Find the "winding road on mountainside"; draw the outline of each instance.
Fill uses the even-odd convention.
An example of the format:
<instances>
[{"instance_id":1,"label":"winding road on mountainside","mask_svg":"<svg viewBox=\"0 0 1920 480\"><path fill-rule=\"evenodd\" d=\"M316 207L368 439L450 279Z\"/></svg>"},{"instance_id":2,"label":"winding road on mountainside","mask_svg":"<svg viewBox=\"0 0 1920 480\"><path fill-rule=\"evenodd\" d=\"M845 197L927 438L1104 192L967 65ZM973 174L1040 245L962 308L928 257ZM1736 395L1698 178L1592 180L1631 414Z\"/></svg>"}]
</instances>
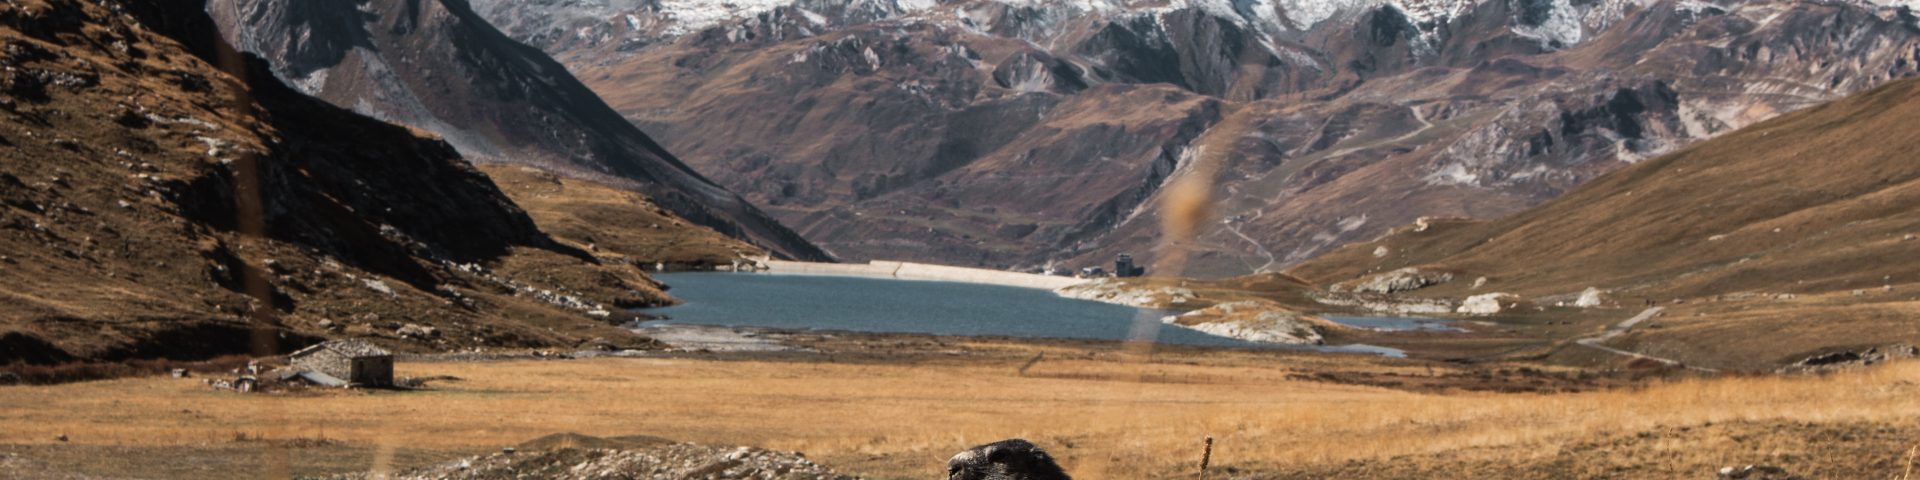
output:
<instances>
[{"instance_id":1,"label":"winding road on mountainside","mask_svg":"<svg viewBox=\"0 0 1920 480\"><path fill-rule=\"evenodd\" d=\"M1705 372L1718 372L1714 369L1688 365L1676 360L1648 355L1607 346L1603 343L1626 333L1638 324L1655 317L1664 311L1664 307L1651 307L1628 319L1609 328L1600 335L1576 340L1577 344L1606 352L1638 359L1644 359Z\"/></svg>"},{"instance_id":2,"label":"winding road on mountainside","mask_svg":"<svg viewBox=\"0 0 1920 480\"><path fill-rule=\"evenodd\" d=\"M1240 226L1260 219L1265 213L1265 208L1255 208L1250 218L1244 211L1229 217L1221 222L1226 230L1252 246L1255 253L1266 259L1266 263L1257 267L1247 264L1254 273L1269 272L1279 261L1278 257L1257 240L1241 230ZM1323 159L1339 158L1354 152L1367 149L1400 144L1428 131L1435 126L1425 115L1418 106L1406 105L1397 105L1407 108L1415 120L1422 124L1419 128L1389 140L1344 148L1326 155ZM1235 185L1226 185L1230 198L1244 196Z\"/></svg>"},{"instance_id":3,"label":"winding road on mountainside","mask_svg":"<svg viewBox=\"0 0 1920 480\"><path fill-rule=\"evenodd\" d=\"M1259 219L1265 213L1263 208L1256 208L1252 217L1245 217L1244 213L1227 219L1222 222L1227 231L1249 243L1254 248L1256 253L1262 256L1267 260L1265 264L1255 267L1248 265L1254 273L1263 273L1277 263L1277 257L1257 240L1241 231L1235 219L1239 222L1248 223ZM1234 195L1239 195L1238 189L1233 186L1229 186L1228 191Z\"/></svg>"}]
</instances>

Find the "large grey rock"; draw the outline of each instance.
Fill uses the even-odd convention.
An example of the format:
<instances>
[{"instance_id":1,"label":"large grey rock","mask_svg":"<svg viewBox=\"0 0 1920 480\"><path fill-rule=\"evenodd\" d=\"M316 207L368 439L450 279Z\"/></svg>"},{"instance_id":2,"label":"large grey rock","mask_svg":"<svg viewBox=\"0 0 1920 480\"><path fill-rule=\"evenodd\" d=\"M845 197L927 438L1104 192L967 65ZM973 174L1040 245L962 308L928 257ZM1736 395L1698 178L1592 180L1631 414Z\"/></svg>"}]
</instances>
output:
<instances>
[{"instance_id":1,"label":"large grey rock","mask_svg":"<svg viewBox=\"0 0 1920 480\"><path fill-rule=\"evenodd\" d=\"M1573 302L1574 307L1587 308L1599 307L1605 304L1604 292L1595 287L1589 287Z\"/></svg>"},{"instance_id":2,"label":"large grey rock","mask_svg":"<svg viewBox=\"0 0 1920 480\"><path fill-rule=\"evenodd\" d=\"M1408 267L1377 275L1354 287L1354 292L1367 293L1381 293L1386 294L1410 291L1451 281L1453 277L1452 273L1436 272L1426 272L1414 267Z\"/></svg>"},{"instance_id":3,"label":"large grey rock","mask_svg":"<svg viewBox=\"0 0 1920 480\"><path fill-rule=\"evenodd\" d=\"M1455 312L1459 313L1477 315L1492 315L1500 313L1510 308L1519 300L1518 296L1508 293L1497 292L1472 296L1465 299Z\"/></svg>"}]
</instances>

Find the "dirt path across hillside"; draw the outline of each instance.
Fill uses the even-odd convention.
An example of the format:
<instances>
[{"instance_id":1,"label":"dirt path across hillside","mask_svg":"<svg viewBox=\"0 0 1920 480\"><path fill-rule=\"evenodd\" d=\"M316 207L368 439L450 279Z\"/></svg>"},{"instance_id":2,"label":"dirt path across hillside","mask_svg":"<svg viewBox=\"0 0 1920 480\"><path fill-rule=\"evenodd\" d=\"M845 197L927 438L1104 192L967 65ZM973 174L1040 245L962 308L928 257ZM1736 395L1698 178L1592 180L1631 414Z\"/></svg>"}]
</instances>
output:
<instances>
[{"instance_id":1,"label":"dirt path across hillside","mask_svg":"<svg viewBox=\"0 0 1920 480\"><path fill-rule=\"evenodd\" d=\"M1628 332L1635 326L1657 316L1664 311L1664 307L1651 307L1628 319L1607 329L1603 334L1597 336L1578 339L1576 343L1588 347L1607 352L1639 359L1644 359L1660 362L1668 365L1679 366L1700 371L1713 372L1718 370L1688 365L1676 360L1653 356L1606 346L1604 343Z\"/></svg>"}]
</instances>

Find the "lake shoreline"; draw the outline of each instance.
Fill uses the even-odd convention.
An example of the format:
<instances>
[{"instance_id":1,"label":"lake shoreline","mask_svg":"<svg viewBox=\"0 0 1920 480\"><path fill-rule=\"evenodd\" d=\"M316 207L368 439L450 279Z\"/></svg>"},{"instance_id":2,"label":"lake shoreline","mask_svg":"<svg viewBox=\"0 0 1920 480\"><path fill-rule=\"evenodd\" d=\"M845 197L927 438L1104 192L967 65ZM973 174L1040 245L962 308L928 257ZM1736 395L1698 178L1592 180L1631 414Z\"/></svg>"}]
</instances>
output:
<instances>
[{"instance_id":1,"label":"lake shoreline","mask_svg":"<svg viewBox=\"0 0 1920 480\"><path fill-rule=\"evenodd\" d=\"M788 275L853 277L980 284L1054 291L1095 281L1094 279L1045 275L998 270L909 262L874 260L864 263L832 263L773 260L761 261L767 274Z\"/></svg>"}]
</instances>

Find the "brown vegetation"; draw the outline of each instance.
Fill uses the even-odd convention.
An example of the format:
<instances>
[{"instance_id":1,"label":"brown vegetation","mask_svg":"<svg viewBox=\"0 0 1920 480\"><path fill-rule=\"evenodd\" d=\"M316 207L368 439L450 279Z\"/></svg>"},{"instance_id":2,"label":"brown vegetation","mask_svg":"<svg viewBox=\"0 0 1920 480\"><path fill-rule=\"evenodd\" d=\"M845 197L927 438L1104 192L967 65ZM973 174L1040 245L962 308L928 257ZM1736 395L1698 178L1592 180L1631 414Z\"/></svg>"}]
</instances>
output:
<instances>
[{"instance_id":1,"label":"brown vegetation","mask_svg":"<svg viewBox=\"0 0 1920 480\"><path fill-rule=\"evenodd\" d=\"M1610 303L1628 312L1649 302L1672 307L1655 327L1625 340L1643 351L1712 366L1755 367L1788 363L1833 348L1874 346L1920 339L1920 327L1910 320L1920 313L1920 264L1896 260L1920 255L1920 164L1909 160L1920 143L1920 81L1905 80L1850 98L1750 127L1600 178L1542 207L1492 222L1436 221L1426 228L1406 227L1373 242L1355 244L1290 270L1293 274L1322 285L1409 266L1455 273L1455 281L1415 292L1411 295L1458 297L1496 291L1569 300L1588 286L1609 290ZM1469 279L1489 279L1477 292Z\"/></svg>"},{"instance_id":2,"label":"brown vegetation","mask_svg":"<svg viewBox=\"0 0 1920 480\"><path fill-rule=\"evenodd\" d=\"M243 474L260 471L274 454L282 465L312 465L313 448L289 448L245 455L217 455L239 430L264 439L324 438L350 448L482 452L560 431L607 437L641 434L712 444L743 444L801 452L840 471L884 478L923 478L937 473L948 455L974 444L1018 435L1043 444L1081 478L1178 478L1193 471L1199 438L1215 436L1214 469L1237 478L1398 478L1418 473L1533 478L1697 478L1727 465L1772 464L1819 478L1868 478L1892 475L1920 422L1920 365L1903 363L1824 376L1775 376L1686 379L1578 393L1414 392L1296 380L1292 376L1338 365L1419 377L1427 371L1419 364L1357 358L1246 352L1170 353L1150 358L1095 350L989 346L996 354L931 357L908 361L835 362L832 356L788 360L621 359L400 364L402 376L451 375L464 379L416 392L359 392L293 397L245 395L208 390L189 380L150 378L0 389L1 442L35 460L59 457L56 436L68 435L70 448L157 452L185 448ZM113 476L114 463L48 465L72 473ZM1019 370L1035 350L1050 352L1023 375ZM338 463L320 471L369 468ZM1439 365L1439 376L1462 373Z\"/></svg>"},{"instance_id":3,"label":"brown vegetation","mask_svg":"<svg viewBox=\"0 0 1920 480\"><path fill-rule=\"evenodd\" d=\"M763 249L681 219L640 194L591 181L572 178L532 168L501 164L489 164L480 167L515 203L525 209L543 231L572 246L593 252L602 259L632 263L649 269L662 262L672 269L707 269L717 265L730 265L734 260L767 255Z\"/></svg>"}]
</instances>

